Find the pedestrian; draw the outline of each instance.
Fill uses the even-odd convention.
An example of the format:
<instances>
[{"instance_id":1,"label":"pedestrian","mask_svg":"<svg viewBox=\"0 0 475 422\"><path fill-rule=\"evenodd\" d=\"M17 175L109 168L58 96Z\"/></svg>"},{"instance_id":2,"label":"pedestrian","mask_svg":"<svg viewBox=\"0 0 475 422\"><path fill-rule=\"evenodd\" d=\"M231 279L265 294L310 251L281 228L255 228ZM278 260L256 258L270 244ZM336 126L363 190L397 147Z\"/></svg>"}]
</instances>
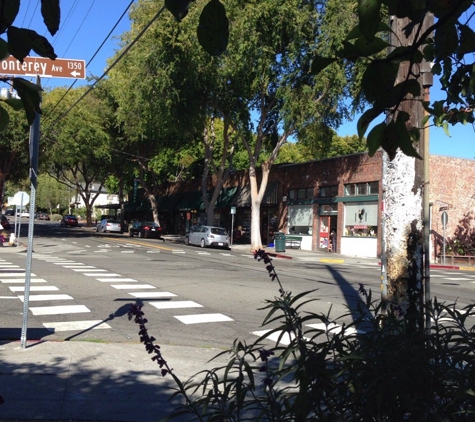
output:
<instances>
[{"instance_id":1,"label":"pedestrian","mask_svg":"<svg viewBox=\"0 0 475 422\"><path fill-rule=\"evenodd\" d=\"M336 253L336 230L334 227L331 231L330 235L331 241L331 248L332 252Z\"/></svg>"}]
</instances>

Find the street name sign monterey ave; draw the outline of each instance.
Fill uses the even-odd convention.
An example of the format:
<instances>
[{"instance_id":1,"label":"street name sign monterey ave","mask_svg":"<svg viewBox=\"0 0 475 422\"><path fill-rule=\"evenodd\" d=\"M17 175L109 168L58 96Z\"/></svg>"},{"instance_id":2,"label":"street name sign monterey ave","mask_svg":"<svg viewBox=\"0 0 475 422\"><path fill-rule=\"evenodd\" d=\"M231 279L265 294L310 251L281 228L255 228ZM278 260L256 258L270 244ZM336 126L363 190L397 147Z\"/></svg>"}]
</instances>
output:
<instances>
[{"instance_id":1,"label":"street name sign monterey ave","mask_svg":"<svg viewBox=\"0 0 475 422\"><path fill-rule=\"evenodd\" d=\"M35 57L29 56L25 57L22 63L13 56L9 56L8 58L0 62L0 74L9 75L19 75L37 77L35 76L46 77L73 78L76 79L85 79L86 75L86 66L84 60L67 59L63 58L57 58L54 60L42 57Z\"/></svg>"}]
</instances>

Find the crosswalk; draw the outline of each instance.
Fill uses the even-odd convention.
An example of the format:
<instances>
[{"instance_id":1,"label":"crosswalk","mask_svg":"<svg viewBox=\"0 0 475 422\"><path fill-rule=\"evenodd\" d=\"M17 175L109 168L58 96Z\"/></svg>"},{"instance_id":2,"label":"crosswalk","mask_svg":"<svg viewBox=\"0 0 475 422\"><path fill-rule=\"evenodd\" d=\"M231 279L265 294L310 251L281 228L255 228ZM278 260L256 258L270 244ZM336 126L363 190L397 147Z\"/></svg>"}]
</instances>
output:
<instances>
[{"instance_id":1,"label":"crosswalk","mask_svg":"<svg viewBox=\"0 0 475 422\"><path fill-rule=\"evenodd\" d=\"M181 298L172 292L159 290L153 285L92 265L88 265L80 261L58 257L47 254L35 253L34 259L44 261L105 284L118 291L125 292L132 298L145 301L158 311L168 310L185 311L173 316L179 322L186 325L216 323L225 323L235 321L230 316L219 313L209 313L204 306L197 302ZM30 277L29 302L29 312L36 317L57 317L56 321L45 320L42 324L44 328L52 332L58 332L79 331L92 329L97 330L112 329L106 321L86 317L92 312L85 304L71 304L74 299L70 294L63 292L56 286L32 273ZM4 288L0 300L10 300L14 299L24 302L25 298L25 270L19 266L0 258L0 283L6 286L11 294L4 294ZM475 283L475 273L438 270L430 273L433 280ZM275 343L278 339L282 345L288 343L291 339L278 333L269 334L268 340ZM313 324L308 327L331 332L342 329L340 325L328 326L322 325L318 327ZM265 336L266 330L250 332L255 336ZM69 321L62 320L62 316L74 316L75 320Z\"/></svg>"},{"instance_id":2,"label":"crosswalk","mask_svg":"<svg viewBox=\"0 0 475 422\"><path fill-rule=\"evenodd\" d=\"M73 296L61 292L57 286L50 285L46 279L41 279L32 273L30 278L29 311L35 316L58 316L58 322L42 322L43 327L53 332L66 331L79 331L87 329L111 329L111 326L104 321L84 318L85 314L91 313L90 309L85 305L80 304L70 305L66 302L74 300ZM205 307L197 302L187 300L181 300L176 294L166 291L160 291L153 285L141 283L137 279L125 277L120 274L73 260L36 253L33 258L56 265L87 277L90 277L101 283L106 283L113 289L126 292L133 298L138 298L146 301L157 310L167 310L198 309ZM25 300L25 287L16 285L25 283L25 270L5 260L0 259L0 283L7 285L12 296L1 296L0 299L14 299ZM231 317L218 313L182 313L173 317L181 323L189 325L233 321ZM80 314L80 319L73 321L62 321L61 316L72 314ZM41 302L45 302L45 306L38 306ZM171 300L163 301L164 297ZM45 284L38 287L38 283Z\"/></svg>"}]
</instances>

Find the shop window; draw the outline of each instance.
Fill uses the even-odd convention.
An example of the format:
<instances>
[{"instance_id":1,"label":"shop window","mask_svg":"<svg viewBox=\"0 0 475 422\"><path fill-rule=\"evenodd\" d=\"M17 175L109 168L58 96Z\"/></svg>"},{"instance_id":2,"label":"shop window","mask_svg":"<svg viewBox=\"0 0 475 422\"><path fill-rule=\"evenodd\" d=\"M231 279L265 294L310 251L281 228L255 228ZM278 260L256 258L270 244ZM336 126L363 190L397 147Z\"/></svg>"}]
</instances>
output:
<instances>
[{"instance_id":1,"label":"shop window","mask_svg":"<svg viewBox=\"0 0 475 422\"><path fill-rule=\"evenodd\" d=\"M289 206L288 211L288 220L289 234L310 235L312 234L313 210L313 205L297 205L295 206Z\"/></svg>"},{"instance_id":2,"label":"shop window","mask_svg":"<svg viewBox=\"0 0 475 422\"><path fill-rule=\"evenodd\" d=\"M321 186L319 189L319 196L322 197L334 197L338 195L338 186L336 185L332 185L334 186Z\"/></svg>"},{"instance_id":3,"label":"shop window","mask_svg":"<svg viewBox=\"0 0 475 422\"><path fill-rule=\"evenodd\" d=\"M351 203L345 204L345 229L344 234L345 236L364 237L377 237L378 227L378 202L355 202Z\"/></svg>"},{"instance_id":4,"label":"shop window","mask_svg":"<svg viewBox=\"0 0 475 422\"><path fill-rule=\"evenodd\" d=\"M345 196L357 196L370 195L378 194L378 186L379 188L378 182L364 182L366 183L350 184L345 185Z\"/></svg>"},{"instance_id":5,"label":"shop window","mask_svg":"<svg viewBox=\"0 0 475 422\"><path fill-rule=\"evenodd\" d=\"M293 200L296 199L296 190L293 189L289 191L289 200Z\"/></svg>"}]
</instances>

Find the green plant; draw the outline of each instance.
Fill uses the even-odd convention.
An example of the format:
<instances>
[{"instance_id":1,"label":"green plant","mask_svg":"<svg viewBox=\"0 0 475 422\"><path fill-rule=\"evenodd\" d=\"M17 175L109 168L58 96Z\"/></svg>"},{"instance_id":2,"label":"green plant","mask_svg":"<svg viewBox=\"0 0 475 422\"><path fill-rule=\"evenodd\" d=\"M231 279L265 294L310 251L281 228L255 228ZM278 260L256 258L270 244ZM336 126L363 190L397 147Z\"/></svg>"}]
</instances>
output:
<instances>
[{"instance_id":1,"label":"green plant","mask_svg":"<svg viewBox=\"0 0 475 422\"><path fill-rule=\"evenodd\" d=\"M160 348L147 333L145 316L140 305L132 306L128 319L134 317L140 328L139 335L147 350L159 365L163 375L171 375L176 383L176 396L182 396L183 402L167 419L177 418L186 414L199 421L385 421L469 421L475 418L475 394L473 381L475 377L475 343L474 328L465 328L469 318L475 316L474 304L457 311L455 304L443 304L435 300L427 310L433 321L430 336L414 329L408 316L381 315L379 305L372 301L371 294L360 285L361 300L356 309L334 321L327 315L304 311L313 300L306 300L309 291L294 296L284 290L270 258L264 251L257 251L256 258L263 261L271 279L279 283L279 296L267 301L264 308L267 312L263 325L273 327L266 335L249 344L236 340L231 349L219 355L229 354L229 364L201 372L184 383L177 378L163 357ZM270 333L281 333L276 347L267 348L263 344ZM339 325L337 320L346 320L351 313L353 323ZM281 339L290 340L286 346Z\"/></svg>"}]
</instances>

